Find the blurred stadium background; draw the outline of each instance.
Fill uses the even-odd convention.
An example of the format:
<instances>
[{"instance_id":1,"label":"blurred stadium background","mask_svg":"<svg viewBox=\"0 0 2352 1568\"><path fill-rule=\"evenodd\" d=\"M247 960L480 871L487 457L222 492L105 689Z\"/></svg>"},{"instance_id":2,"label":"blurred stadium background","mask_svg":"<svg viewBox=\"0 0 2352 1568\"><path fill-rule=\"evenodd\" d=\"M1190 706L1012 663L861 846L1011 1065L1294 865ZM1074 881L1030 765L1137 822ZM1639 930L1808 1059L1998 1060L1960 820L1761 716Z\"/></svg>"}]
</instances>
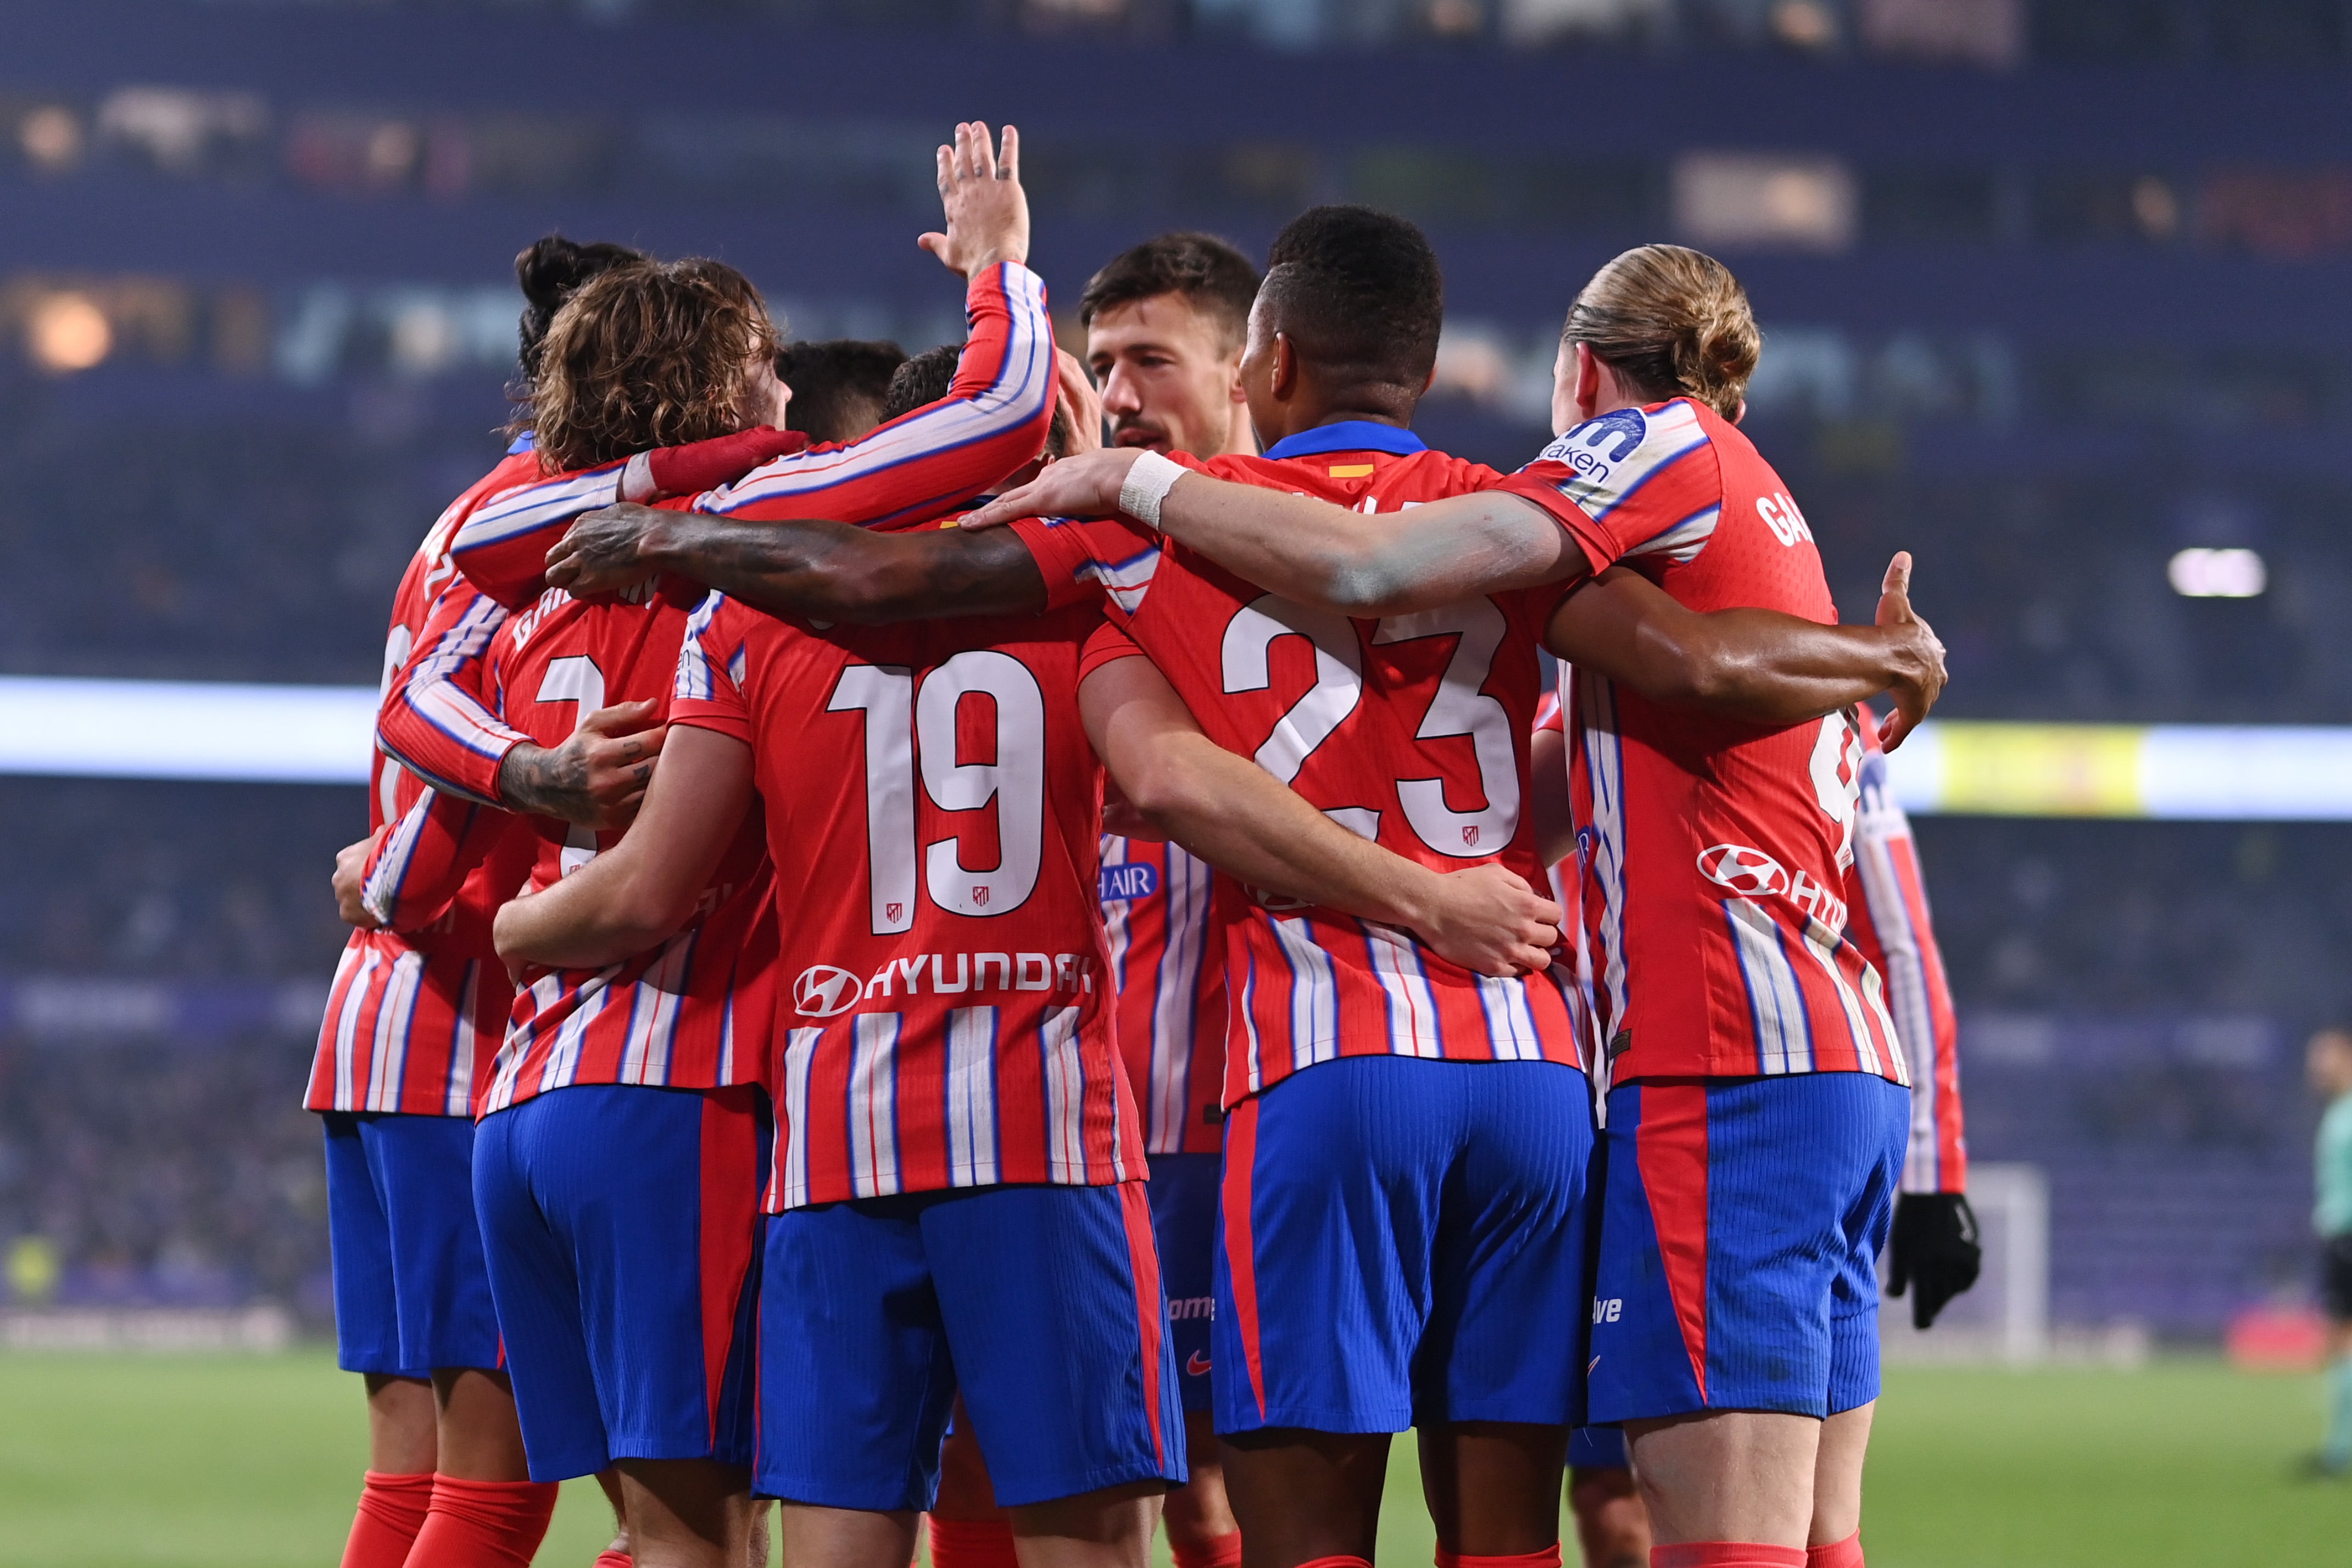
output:
<instances>
[{"instance_id":1,"label":"blurred stadium background","mask_svg":"<svg viewBox=\"0 0 2352 1568\"><path fill-rule=\"evenodd\" d=\"M1849 619L1864 616L1886 555L1909 548L1954 677L1934 740L1902 755L1956 992L1974 1158L2007 1169L1995 1277L1954 1315L2013 1354L2096 1363L2294 1336L2310 1297L2309 1132L2299 1042L2352 988L2352 3L2343 0L0 0L0 1240L13 1343L120 1333L120 1308L203 1310L173 1332L266 1346L329 1331L322 1170L299 1086L341 935L325 886L333 851L365 828L358 778L389 592L424 527L494 455L518 306L508 260L544 231L726 257L760 281L797 338L960 339L959 293L911 239L936 219L929 149L960 116L1020 124L1041 269L1066 308L1100 261L1163 227L1209 227L1255 251L1308 202L1370 201L1422 221L1447 266L1449 327L1422 428L1432 443L1507 468L1541 445L1558 322L1577 283L1624 245L1673 236L1723 255L1743 277L1769 333L1748 427L1802 498ZM2124 1561L2044 1555L1906 1527L1898 1563ZM298 1354L320 1428L358 1453L358 1394ZM84 1411L23 1354L0 1357L0 1405ZM43 1483L20 1436L0 1497L70 1497ZM2307 1444L2308 1403L2278 1387L2279 1454ZM322 1479L327 1544L339 1534L357 1458ZM1957 1410L1978 1386L1913 1373ZM2254 1397L2190 1381L2191 1406Z\"/></svg>"}]
</instances>

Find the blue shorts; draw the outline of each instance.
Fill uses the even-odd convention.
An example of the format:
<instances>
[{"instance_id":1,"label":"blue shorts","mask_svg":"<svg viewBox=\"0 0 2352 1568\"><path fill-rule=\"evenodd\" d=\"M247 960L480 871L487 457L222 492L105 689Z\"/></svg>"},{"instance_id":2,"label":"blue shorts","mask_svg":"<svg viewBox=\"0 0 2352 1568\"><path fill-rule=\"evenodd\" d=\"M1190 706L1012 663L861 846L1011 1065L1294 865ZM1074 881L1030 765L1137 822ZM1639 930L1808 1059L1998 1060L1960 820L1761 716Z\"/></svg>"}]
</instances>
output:
<instances>
[{"instance_id":1,"label":"blue shorts","mask_svg":"<svg viewBox=\"0 0 2352 1568\"><path fill-rule=\"evenodd\" d=\"M761 1192L771 1129L764 1094L754 1086L699 1091L642 1086L576 1085L546 1092L486 1117L476 1134L475 1189L531 1479L551 1482L597 1472L615 1459L708 1459L747 1467L752 1460Z\"/></svg>"},{"instance_id":2,"label":"blue shorts","mask_svg":"<svg viewBox=\"0 0 2352 1568\"><path fill-rule=\"evenodd\" d=\"M1571 1434L1567 1454L1567 1463L1573 1471L1610 1469L1631 1469L1627 1447L1622 1427L1584 1426L1575 1428Z\"/></svg>"},{"instance_id":3,"label":"blue shorts","mask_svg":"<svg viewBox=\"0 0 2352 1568\"><path fill-rule=\"evenodd\" d=\"M1214 1311L1213 1281L1222 1161L1219 1155L1196 1153L1150 1155L1148 1194L1153 1231L1168 1301L1171 1339L1184 1411L1212 1410L1212 1333Z\"/></svg>"},{"instance_id":4,"label":"blue shorts","mask_svg":"<svg viewBox=\"0 0 2352 1568\"><path fill-rule=\"evenodd\" d=\"M1223 1434L1290 1427L1335 1433L1393 1432L1436 1422L1489 1420L1571 1426L1582 1418L1582 1306L1588 1296L1586 1171L1594 1136L1591 1093L1583 1072L1549 1062L1459 1062L1366 1055L1318 1063L1244 1103L1228 1117L1214 1320L1216 1427Z\"/></svg>"},{"instance_id":5,"label":"blue shorts","mask_svg":"<svg viewBox=\"0 0 2352 1568\"><path fill-rule=\"evenodd\" d=\"M1777 1411L1822 1417L1870 1402L1879 1392L1876 1256L1886 1240L1908 1134L1909 1092L1874 1074L1826 1072L1751 1079L1673 1080L1622 1086L1610 1092L1600 1259L1591 1312L1591 1418L1609 1425L1714 1409Z\"/></svg>"},{"instance_id":6,"label":"blue shorts","mask_svg":"<svg viewBox=\"0 0 2352 1568\"><path fill-rule=\"evenodd\" d=\"M1020 1507L1140 1481L1184 1482L1184 1436L1145 1183L1099 1186L1008 1186L896 1196L801 1207L769 1217L761 1324L760 1437L754 1491L796 1502L863 1511L929 1510L937 1498L941 1437L959 1391L1002 1507Z\"/></svg>"},{"instance_id":7,"label":"blue shorts","mask_svg":"<svg viewBox=\"0 0 2352 1568\"><path fill-rule=\"evenodd\" d=\"M474 1210L470 1166L475 1128L467 1118L407 1113L323 1113L332 1276L340 1366L348 1371L423 1378L436 1368L497 1368L502 1364L499 1329Z\"/></svg>"}]
</instances>

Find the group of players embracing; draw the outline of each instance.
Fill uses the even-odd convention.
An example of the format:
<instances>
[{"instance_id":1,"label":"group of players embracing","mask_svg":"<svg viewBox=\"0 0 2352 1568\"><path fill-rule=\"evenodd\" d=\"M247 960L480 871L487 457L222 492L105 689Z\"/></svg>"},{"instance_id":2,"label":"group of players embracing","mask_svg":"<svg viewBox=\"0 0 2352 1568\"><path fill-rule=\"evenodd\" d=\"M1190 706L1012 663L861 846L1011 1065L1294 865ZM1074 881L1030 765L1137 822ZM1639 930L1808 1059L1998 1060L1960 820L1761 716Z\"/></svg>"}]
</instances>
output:
<instances>
[{"instance_id":1,"label":"group of players embracing","mask_svg":"<svg viewBox=\"0 0 2352 1568\"><path fill-rule=\"evenodd\" d=\"M1105 266L1081 301L1090 367L1055 349L1011 130L968 124L938 154L945 226L920 242L968 281L969 342L885 423L814 444L787 429L774 328L755 288L730 267L548 239L525 251L521 401L509 455L436 523L400 587L386 663L373 825L335 878L353 935L334 984L307 1103L325 1114L341 1363L367 1375L373 1458L344 1563L458 1568L529 1563L563 1478L598 1475L621 1520L612 1564L765 1563L772 1529L791 1568L905 1568L923 1513L940 1568L1141 1568L1162 1513L1180 1568L1368 1568L1391 1434L1413 1428L1442 1568L1557 1568L1564 1466L1589 1560L1702 1568L1860 1564L1861 1470L1877 1384L1877 1256L1891 1231L1922 1322L1974 1276L1948 998L1885 759L1942 686L1942 652L1892 563L1874 626L1840 626L1803 513L1737 426L1761 342L1739 284L1711 257L1667 245L1625 252L1575 293L1557 361L1552 445L1514 475L1429 451L1409 428L1435 366L1440 267L1412 224L1357 205L1312 208L1274 242L1265 279L1222 241L1166 235Z\"/></svg>"}]
</instances>

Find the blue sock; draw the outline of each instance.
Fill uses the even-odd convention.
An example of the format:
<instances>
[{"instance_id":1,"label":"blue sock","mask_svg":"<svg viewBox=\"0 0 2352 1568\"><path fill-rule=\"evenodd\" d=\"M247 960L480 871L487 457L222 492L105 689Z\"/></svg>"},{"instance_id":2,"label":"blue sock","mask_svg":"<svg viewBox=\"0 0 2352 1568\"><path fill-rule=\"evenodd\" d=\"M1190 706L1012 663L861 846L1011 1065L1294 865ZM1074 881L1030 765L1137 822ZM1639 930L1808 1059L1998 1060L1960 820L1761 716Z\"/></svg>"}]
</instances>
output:
<instances>
[{"instance_id":1,"label":"blue sock","mask_svg":"<svg viewBox=\"0 0 2352 1568\"><path fill-rule=\"evenodd\" d=\"M2327 1424L2321 1453L2324 1461L2336 1467L2352 1466L2352 1356L2343 1356L2330 1363L2326 1376L2327 1397Z\"/></svg>"}]
</instances>

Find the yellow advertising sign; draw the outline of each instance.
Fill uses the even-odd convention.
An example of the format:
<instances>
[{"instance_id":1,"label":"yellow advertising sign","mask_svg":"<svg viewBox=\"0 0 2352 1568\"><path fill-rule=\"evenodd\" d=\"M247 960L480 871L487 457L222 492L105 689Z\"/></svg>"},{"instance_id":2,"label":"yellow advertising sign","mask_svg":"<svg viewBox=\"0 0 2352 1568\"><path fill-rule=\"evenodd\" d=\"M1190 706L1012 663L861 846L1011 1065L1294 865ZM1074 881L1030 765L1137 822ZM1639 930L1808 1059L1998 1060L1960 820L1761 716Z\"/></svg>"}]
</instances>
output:
<instances>
[{"instance_id":1,"label":"yellow advertising sign","mask_svg":"<svg viewBox=\"0 0 2352 1568\"><path fill-rule=\"evenodd\" d=\"M1952 720L1936 725L1941 774L1940 810L1956 813L2034 816L2136 817L2146 814L2142 763L2147 731L2140 726L2053 725Z\"/></svg>"}]
</instances>

